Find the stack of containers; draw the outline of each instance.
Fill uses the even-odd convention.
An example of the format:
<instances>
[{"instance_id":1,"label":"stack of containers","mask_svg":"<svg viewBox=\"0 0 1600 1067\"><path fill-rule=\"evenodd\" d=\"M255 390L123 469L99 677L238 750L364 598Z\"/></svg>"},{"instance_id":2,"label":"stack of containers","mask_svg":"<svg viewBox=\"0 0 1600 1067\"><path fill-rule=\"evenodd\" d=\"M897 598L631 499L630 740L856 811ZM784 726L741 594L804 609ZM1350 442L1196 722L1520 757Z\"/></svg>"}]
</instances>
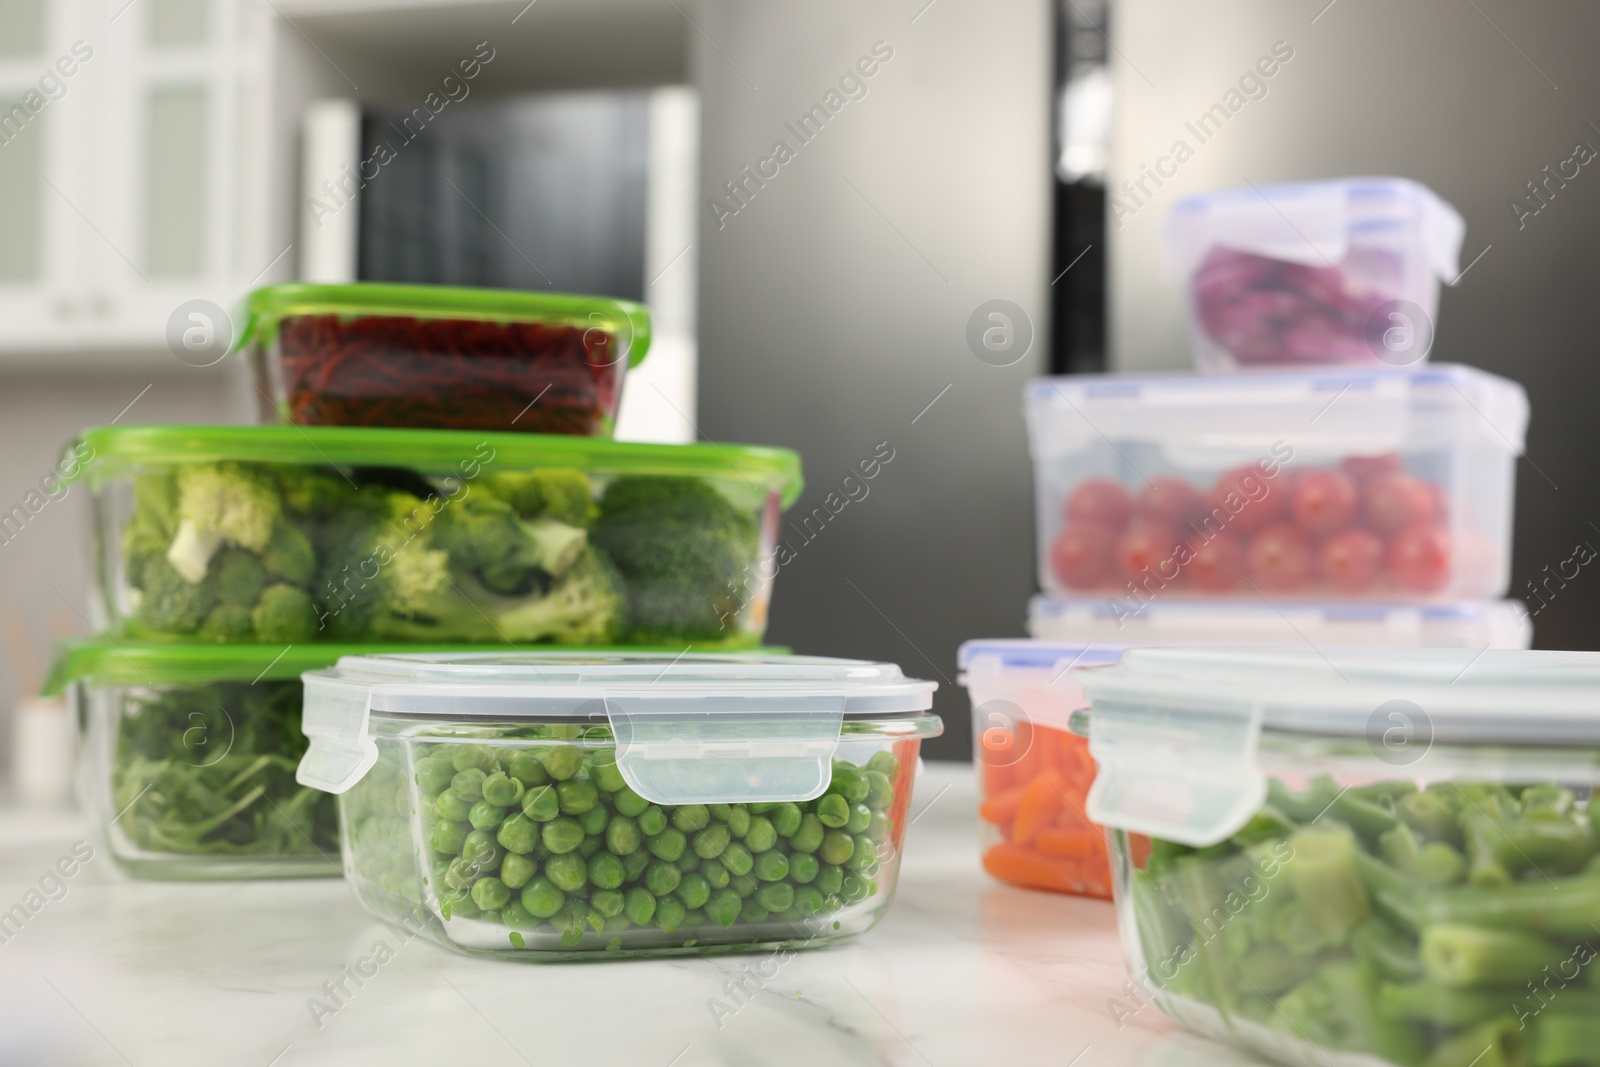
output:
<instances>
[{"instance_id":1,"label":"stack of containers","mask_svg":"<svg viewBox=\"0 0 1600 1067\"><path fill-rule=\"evenodd\" d=\"M982 776L983 856L990 874L1016 884L1110 897L1105 837L1085 811L1094 770L1085 745L1065 725L1086 702L1068 667L1113 663L1130 647L1169 645L1275 645L1315 649L1354 645L1528 648L1532 632L1521 604L1501 599L1508 591L1514 464L1523 444L1529 408L1520 385L1468 367L1426 364L1440 278L1454 279L1463 226L1457 213L1425 187L1396 179L1362 179L1207 194L1177 204L1164 232L1170 267L1187 285L1197 376L1115 375L1041 379L1029 384L1024 398L1036 486L1039 595L1029 607L1030 641L974 641L962 647L959 662L974 705L975 752Z\"/></svg>"},{"instance_id":2,"label":"stack of containers","mask_svg":"<svg viewBox=\"0 0 1600 1067\"><path fill-rule=\"evenodd\" d=\"M650 446L610 440L623 374L650 346L646 309L621 300L476 290L362 284L270 287L250 296L242 336L268 426L110 426L87 431L69 447L67 469L93 498L93 619L101 638L62 650L49 689L70 691L86 733L79 791L117 861L137 875L189 879L340 874L338 818L333 796L295 781L307 740L301 732L302 672L331 668L341 656L493 648L500 654L546 645L669 649L758 647L765 627L776 521L802 487L798 457L785 450L727 445Z\"/></svg>"}]
</instances>

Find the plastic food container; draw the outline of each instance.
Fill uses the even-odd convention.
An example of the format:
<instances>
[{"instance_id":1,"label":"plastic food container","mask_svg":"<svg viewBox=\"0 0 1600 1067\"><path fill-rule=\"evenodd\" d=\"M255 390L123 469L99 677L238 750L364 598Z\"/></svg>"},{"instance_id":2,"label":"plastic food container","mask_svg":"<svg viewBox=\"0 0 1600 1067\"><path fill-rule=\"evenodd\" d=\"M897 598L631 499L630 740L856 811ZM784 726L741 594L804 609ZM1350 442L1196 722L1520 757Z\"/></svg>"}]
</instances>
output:
<instances>
[{"instance_id":1,"label":"plastic food container","mask_svg":"<svg viewBox=\"0 0 1600 1067\"><path fill-rule=\"evenodd\" d=\"M1350 370L1263 373L1225 377L1089 376L1038 379L1027 387L1026 404L1036 487L1040 584L1048 593L1100 596L1126 618L1153 601L1181 597L1364 599L1379 602L1453 601L1500 597L1508 590L1514 463L1522 448L1529 407L1520 385L1467 367L1439 365L1418 371Z\"/></svg>"},{"instance_id":2,"label":"plastic food container","mask_svg":"<svg viewBox=\"0 0 1600 1067\"><path fill-rule=\"evenodd\" d=\"M1123 651L1120 645L1080 645L1020 640L980 640L963 643L958 653L959 679L971 696L975 762L980 785L979 844L982 865L991 876L1014 885L1110 899L1113 892L1104 831L1089 821L1085 811L1086 795L1095 774L1087 743L1068 729L1072 714L1088 707L1077 679L1068 672L1072 666L1115 663Z\"/></svg>"},{"instance_id":3,"label":"plastic food container","mask_svg":"<svg viewBox=\"0 0 1600 1067\"><path fill-rule=\"evenodd\" d=\"M471 955L541 961L818 946L863 934L881 918L893 898L920 742L943 729L929 710L935 683L905 679L894 665L804 657L552 653L461 656L425 654L344 658L333 669L308 673L305 730L312 741L297 776L301 782L338 794L344 870L362 903L374 914Z\"/></svg>"},{"instance_id":4,"label":"plastic food container","mask_svg":"<svg viewBox=\"0 0 1600 1067\"><path fill-rule=\"evenodd\" d=\"M1040 597L1030 600L1028 630L1032 637L1043 641L1126 646L1198 645L1257 646L1363 646L1527 649L1531 645L1534 624L1524 604L1517 600L1460 602L1439 604L1327 603L1292 602L1276 607L1262 603L1186 600L1152 601L1132 615L1103 599Z\"/></svg>"},{"instance_id":5,"label":"plastic food container","mask_svg":"<svg viewBox=\"0 0 1600 1067\"><path fill-rule=\"evenodd\" d=\"M247 300L238 347L248 351L264 421L305 425L422 428L610 436L626 370L644 358L651 341L650 317L644 306L613 298L470 288L360 283L341 285L285 284L255 290Z\"/></svg>"},{"instance_id":6,"label":"plastic food container","mask_svg":"<svg viewBox=\"0 0 1600 1067\"><path fill-rule=\"evenodd\" d=\"M1600 935L1600 868L1590 795L1600 775L1600 654L1585 652L1425 650L1224 651L1130 650L1116 666L1076 671L1091 705L1086 729L1098 769L1087 812L1111 829L1118 922L1130 967L1161 1010L1184 1025L1287 1065L1562 1065L1594 1062L1596 1009L1589 969ZM1148 851L1129 847L1147 835Z\"/></svg>"},{"instance_id":7,"label":"plastic food container","mask_svg":"<svg viewBox=\"0 0 1600 1067\"><path fill-rule=\"evenodd\" d=\"M1440 280L1455 283L1465 223L1455 209L1421 184L1396 178L1360 178L1212 192L1179 200L1166 218L1162 234L1168 275L1186 285L1190 311L1190 334L1197 367L1208 372L1258 366L1355 363L1406 366L1425 360L1434 336Z\"/></svg>"},{"instance_id":8,"label":"plastic food container","mask_svg":"<svg viewBox=\"0 0 1600 1067\"><path fill-rule=\"evenodd\" d=\"M113 625L137 637L208 641L406 643L748 645L760 643L775 566L771 558L779 513L801 490L798 456L789 451L728 445L642 445L579 437L351 428L161 426L90 430L73 448L90 457L78 470L94 497L99 625Z\"/></svg>"},{"instance_id":9,"label":"plastic food container","mask_svg":"<svg viewBox=\"0 0 1600 1067\"><path fill-rule=\"evenodd\" d=\"M307 742L301 733L302 671L327 666L351 648L333 645L277 646L193 646L91 640L62 646L45 689L51 695L66 691L83 732L79 779L80 800L116 862L140 877L181 880L324 876L339 876L336 812L332 798L293 779Z\"/></svg>"}]
</instances>

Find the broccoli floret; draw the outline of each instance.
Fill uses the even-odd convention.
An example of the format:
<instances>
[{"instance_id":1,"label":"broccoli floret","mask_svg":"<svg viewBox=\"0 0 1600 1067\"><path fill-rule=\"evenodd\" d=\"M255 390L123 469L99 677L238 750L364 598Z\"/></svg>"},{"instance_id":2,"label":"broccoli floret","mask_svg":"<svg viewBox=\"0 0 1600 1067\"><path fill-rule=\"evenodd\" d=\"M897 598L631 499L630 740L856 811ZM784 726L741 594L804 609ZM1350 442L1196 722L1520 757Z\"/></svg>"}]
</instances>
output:
<instances>
[{"instance_id":1,"label":"broccoli floret","mask_svg":"<svg viewBox=\"0 0 1600 1067\"><path fill-rule=\"evenodd\" d=\"M606 489L591 535L593 542L610 556L625 581L630 611L630 627L636 636L713 637L723 630L727 618L738 611L741 602L737 592L759 551L759 535L754 519L728 502L712 485L693 477L633 476L618 478Z\"/></svg>"},{"instance_id":2,"label":"broccoli floret","mask_svg":"<svg viewBox=\"0 0 1600 1067\"><path fill-rule=\"evenodd\" d=\"M298 585L308 585L313 579L316 568L316 556L311 541L302 530L287 521L280 521L274 529L272 537L261 556L261 561L270 577Z\"/></svg>"},{"instance_id":3,"label":"broccoli floret","mask_svg":"<svg viewBox=\"0 0 1600 1067\"><path fill-rule=\"evenodd\" d=\"M207 615L196 634L199 639L226 642L250 641L253 637L252 611L249 606L225 602L220 604Z\"/></svg>"},{"instance_id":4,"label":"broccoli floret","mask_svg":"<svg viewBox=\"0 0 1600 1067\"><path fill-rule=\"evenodd\" d=\"M587 548L565 576L554 584L547 595L539 599L499 597L470 577L446 584L410 615L388 614L374 620L374 637L399 641L449 640L521 643L602 644L613 642L625 616L625 601L620 577L601 553Z\"/></svg>"},{"instance_id":5,"label":"broccoli floret","mask_svg":"<svg viewBox=\"0 0 1600 1067\"><path fill-rule=\"evenodd\" d=\"M450 582L447 554L432 544L432 508L408 493L374 487L362 490L358 506L332 516L322 527L322 561L316 588L332 638L368 640L386 616L411 615L425 609Z\"/></svg>"},{"instance_id":6,"label":"broccoli floret","mask_svg":"<svg viewBox=\"0 0 1600 1067\"><path fill-rule=\"evenodd\" d=\"M219 601L214 581L192 582L177 572L163 556L152 556L145 560L138 587L141 591L136 616L141 627L153 632L182 634L194 632Z\"/></svg>"},{"instance_id":7,"label":"broccoli floret","mask_svg":"<svg viewBox=\"0 0 1600 1067\"><path fill-rule=\"evenodd\" d=\"M582 552L579 559L545 596L500 613L496 618L496 625L503 638L514 643L547 641L565 645L604 644L614 641L625 616L625 597L621 576L601 554L591 548Z\"/></svg>"},{"instance_id":8,"label":"broccoli floret","mask_svg":"<svg viewBox=\"0 0 1600 1067\"><path fill-rule=\"evenodd\" d=\"M444 505L433 522L434 543L447 551L456 569L477 575L490 589L510 595L531 589L538 570L557 577L575 562L588 542L584 529L548 518L525 521L505 501L477 492Z\"/></svg>"},{"instance_id":9,"label":"broccoli floret","mask_svg":"<svg viewBox=\"0 0 1600 1067\"><path fill-rule=\"evenodd\" d=\"M180 522L190 523L203 535L219 535L234 544L258 553L268 545L275 523L283 508L276 480L268 470L257 465L224 462L180 467L177 474Z\"/></svg>"},{"instance_id":10,"label":"broccoli floret","mask_svg":"<svg viewBox=\"0 0 1600 1067\"><path fill-rule=\"evenodd\" d=\"M267 583L267 571L259 558L241 549L225 548L214 558L210 571L214 578L217 593L223 603L235 605L248 609L256 603Z\"/></svg>"},{"instance_id":11,"label":"broccoli floret","mask_svg":"<svg viewBox=\"0 0 1600 1067\"><path fill-rule=\"evenodd\" d=\"M523 518L545 517L573 526L587 527L593 516L592 488L588 476L582 471L563 467L492 475L486 481L487 490L508 503Z\"/></svg>"},{"instance_id":12,"label":"broccoli floret","mask_svg":"<svg viewBox=\"0 0 1600 1067\"><path fill-rule=\"evenodd\" d=\"M251 622L256 638L263 642L299 642L311 640L318 633L318 616L311 597L306 591L295 586L281 583L266 587L251 615Z\"/></svg>"},{"instance_id":13,"label":"broccoli floret","mask_svg":"<svg viewBox=\"0 0 1600 1067\"><path fill-rule=\"evenodd\" d=\"M276 468L277 479L285 507L293 513L318 517L337 514L353 506L360 490L347 478L338 473L319 468L296 465L287 465Z\"/></svg>"},{"instance_id":14,"label":"broccoli floret","mask_svg":"<svg viewBox=\"0 0 1600 1067\"><path fill-rule=\"evenodd\" d=\"M174 536L177 525L177 502L176 483L171 471L165 471L136 475L133 481L133 512L123 531L121 543L123 558L130 581L136 585L148 558L165 554Z\"/></svg>"}]
</instances>

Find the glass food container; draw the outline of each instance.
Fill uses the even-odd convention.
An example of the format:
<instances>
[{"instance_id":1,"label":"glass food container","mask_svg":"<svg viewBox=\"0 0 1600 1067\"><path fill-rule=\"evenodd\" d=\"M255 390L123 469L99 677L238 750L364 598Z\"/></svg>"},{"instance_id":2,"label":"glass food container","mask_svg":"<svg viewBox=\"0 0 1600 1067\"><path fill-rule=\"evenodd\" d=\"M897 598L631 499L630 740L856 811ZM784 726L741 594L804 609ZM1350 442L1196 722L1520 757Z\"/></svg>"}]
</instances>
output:
<instances>
[{"instance_id":1,"label":"glass food container","mask_svg":"<svg viewBox=\"0 0 1600 1067\"><path fill-rule=\"evenodd\" d=\"M1187 285L1191 342L1197 367L1204 371L1316 364L1413 365L1426 359L1433 340L1441 279L1454 285L1465 224L1454 208L1417 182L1392 178L1361 178L1215 191L1181 199L1166 216L1162 236L1167 273Z\"/></svg>"},{"instance_id":2,"label":"glass food container","mask_svg":"<svg viewBox=\"0 0 1600 1067\"><path fill-rule=\"evenodd\" d=\"M1600 865L1592 793L1600 773L1600 653L1498 650L1139 650L1127 651L1116 666L1075 670L1091 705L1085 730L1098 768L1087 813L1110 829L1118 923L1130 968L1163 1013L1191 1028L1284 1064L1328 1067L1381 1063L1410 1067L1513 1067L1593 1063L1599 1025L1591 966L1600 942Z\"/></svg>"},{"instance_id":3,"label":"glass food container","mask_svg":"<svg viewBox=\"0 0 1600 1067\"><path fill-rule=\"evenodd\" d=\"M292 646L148 644L91 640L62 645L45 689L48 696L66 691L81 731L79 799L118 865L140 877L174 880L339 876L336 806L331 797L294 781L295 770L307 746L301 730L302 671L328 666L355 647L328 644Z\"/></svg>"},{"instance_id":4,"label":"glass food container","mask_svg":"<svg viewBox=\"0 0 1600 1067\"><path fill-rule=\"evenodd\" d=\"M354 428L156 426L91 429L72 447L93 497L98 624L141 638L199 641L613 645L759 645L776 566L773 546L779 513L800 493L799 458L790 451L729 445L648 445L578 437Z\"/></svg>"},{"instance_id":5,"label":"glass food container","mask_svg":"<svg viewBox=\"0 0 1600 1067\"><path fill-rule=\"evenodd\" d=\"M921 740L943 730L929 710L935 683L905 679L894 665L820 658L689 654L362 655L305 675L307 751L297 779L338 795L345 874L368 911L470 955L538 961L813 947L860 935L877 923L892 902Z\"/></svg>"},{"instance_id":6,"label":"glass food container","mask_svg":"<svg viewBox=\"0 0 1600 1067\"><path fill-rule=\"evenodd\" d=\"M1336 370L1207 377L1083 376L1034 380L1025 395L1035 477L1040 585L1050 594L1100 597L1126 618L1153 601L1184 597L1440 602L1502 597L1508 589L1514 471L1529 416L1526 395L1518 384L1465 366L1435 365L1418 371Z\"/></svg>"},{"instance_id":7,"label":"glass food container","mask_svg":"<svg viewBox=\"0 0 1600 1067\"><path fill-rule=\"evenodd\" d=\"M1114 601L1084 597L1061 598L1039 595L1030 600L1028 630L1032 638L1052 642L1129 646L1194 645L1261 646L1355 646L1493 648L1523 649L1531 645L1534 623L1526 606L1517 600L1408 604L1364 602L1290 602L1275 606L1262 603L1170 599L1149 602L1131 614Z\"/></svg>"},{"instance_id":8,"label":"glass food container","mask_svg":"<svg viewBox=\"0 0 1600 1067\"><path fill-rule=\"evenodd\" d=\"M304 425L421 428L609 436L614 425L625 371L645 358L651 339L650 316L641 304L605 297L469 288L368 283L330 285L294 283L257 289L247 299L238 347L247 350L264 421Z\"/></svg>"}]
</instances>

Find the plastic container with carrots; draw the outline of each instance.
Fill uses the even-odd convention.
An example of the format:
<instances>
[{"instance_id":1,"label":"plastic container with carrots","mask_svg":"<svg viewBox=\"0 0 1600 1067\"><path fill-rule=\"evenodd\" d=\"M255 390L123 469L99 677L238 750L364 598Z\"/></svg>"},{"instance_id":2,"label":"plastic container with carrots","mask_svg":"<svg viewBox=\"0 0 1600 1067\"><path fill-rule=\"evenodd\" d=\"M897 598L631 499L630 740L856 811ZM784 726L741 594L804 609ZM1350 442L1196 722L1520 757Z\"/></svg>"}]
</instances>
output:
<instances>
[{"instance_id":1,"label":"plastic container with carrots","mask_svg":"<svg viewBox=\"0 0 1600 1067\"><path fill-rule=\"evenodd\" d=\"M958 660L973 706L974 756L980 778L980 846L983 866L991 876L1010 884L1108 899L1113 895L1105 832L1086 817L1084 803L1095 772L1086 741L1068 731L1070 714L1087 706L1078 683L1068 674L1068 667L1115 663L1124 651L1121 645L1078 645L1021 640L979 640L962 645Z\"/></svg>"}]
</instances>

